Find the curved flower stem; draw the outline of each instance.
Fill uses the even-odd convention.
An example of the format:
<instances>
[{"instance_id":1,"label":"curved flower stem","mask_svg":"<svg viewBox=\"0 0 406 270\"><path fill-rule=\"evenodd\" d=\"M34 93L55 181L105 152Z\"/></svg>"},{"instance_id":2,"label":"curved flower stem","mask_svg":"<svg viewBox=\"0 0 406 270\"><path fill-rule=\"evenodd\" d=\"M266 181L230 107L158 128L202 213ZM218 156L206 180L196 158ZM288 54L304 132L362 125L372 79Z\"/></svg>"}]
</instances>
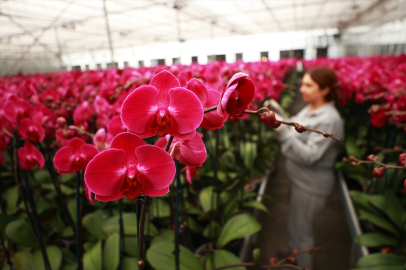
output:
<instances>
[{"instance_id":1,"label":"curved flower stem","mask_svg":"<svg viewBox=\"0 0 406 270\"><path fill-rule=\"evenodd\" d=\"M45 266L46 269L52 270L50 266L49 260L48 257L42 237L42 235L39 221L34 200L32 196L32 192L28 181L27 173L24 169L23 172L23 176L28 196L29 203L31 208L32 214L36 228L37 236L40 246Z\"/></svg>"},{"instance_id":2,"label":"curved flower stem","mask_svg":"<svg viewBox=\"0 0 406 270\"><path fill-rule=\"evenodd\" d=\"M138 268L139 270L143 270L144 268L143 255L144 233L145 221L146 212L150 202L150 198L147 196L145 196L144 200L140 200L142 201L142 207L141 211L139 224L138 243Z\"/></svg>"},{"instance_id":3,"label":"curved flower stem","mask_svg":"<svg viewBox=\"0 0 406 270\"><path fill-rule=\"evenodd\" d=\"M339 142L341 140L333 135L334 134L324 132L314 129L307 127L295 122L289 122L280 120L276 120L275 122L281 124L293 126L297 128L299 128L309 131L321 134L326 137L330 137L335 140ZM265 108L260 108L259 110L255 111L249 110L245 110L244 113L258 116L259 118L260 116L260 112L265 109L269 111L269 109Z\"/></svg>"},{"instance_id":4,"label":"curved flower stem","mask_svg":"<svg viewBox=\"0 0 406 270\"><path fill-rule=\"evenodd\" d=\"M175 265L175 269L178 270L180 265L179 256L180 235L179 234L180 227L179 222L179 198L181 185L180 180L179 164L178 160L175 160L176 168L176 187L175 191L176 197L176 205L175 212L176 210L175 217Z\"/></svg>"},{"instance_id":5,"label":"curved flower stem","mask_svg":"<svg viewBox=\"0 0 406 270\"><path fill-rule=\"evenodd\" d=\"M165 151L168 152L170 148L172 142L174 138L171 134L171 136L169 138L165 147Z\"/></svg>"},{"instance_id":6,"label":"curved flower stem","mask_svg":"<svg viewBox=\"0 0 406 270\"><path fill-rule=\"evenodd\" d=\"M41 143L38 142L39 147L41 152L45 158L45 164L47 168L49 174L54 187L57 194L58 200L64 212L68 219L68 221L76 237L76 226L71 214L67 206L65 201L59 184L55 178L54 176L54 172L51 166L49 161L46 157L45 152L41 144Z\"/></svg>"},{"instance_id":7,"label":"curved flower stem","mask_svg":"<svg viewBox=\"0 0 406 270\"><path fill-rule=\"evenodd\" d=\"M343 158L343 160L344 162L349 161L354 161L358 164L355 165L364 164L376 164L382 166L379 168L386 169L406 169L406 166L398 166L385 164L381 162L374 160L362 160L358 159L353 156L349 156L348 158Z\"/></svg>"},{"instance_id":8,"label":"curved flower stem","mask_svg":"<svg viewBox=\"0 0 406 270\"><path fill-rule=\"evenodd\" d=\"M83 270L82 241L82 221L81 217L82 215L81 194L80 190L81 184L80 172L76 172L76 203L77 209L76 207L77 215L76 238L76 244L77 252L76 250L77 256L78 270Z\"/></svg>"},{"instance_id":9,"label":"curved flower stem","mask_svg":"<svg viewBox=\"0 0 406 270\"><path fill-rule=\"evenodd\" d=\"M204 114L208 113L209 112L217 110L217 105L214 106L206 109L204 109Z\"/></svg>"},{"instance_id":10,"label":"curved flower stem","mask_svg":"<svg viewBox=\"0 0 406 270\"><path fill-rule=\"evenodd\" d=\"M117 269L120 270L121 270L122 266L122 262L124 255L124 244L125 246L124 239L124 235L123 216L123 200L122 197L119 201L119 265Z\"/></svg>"}]
</instances>

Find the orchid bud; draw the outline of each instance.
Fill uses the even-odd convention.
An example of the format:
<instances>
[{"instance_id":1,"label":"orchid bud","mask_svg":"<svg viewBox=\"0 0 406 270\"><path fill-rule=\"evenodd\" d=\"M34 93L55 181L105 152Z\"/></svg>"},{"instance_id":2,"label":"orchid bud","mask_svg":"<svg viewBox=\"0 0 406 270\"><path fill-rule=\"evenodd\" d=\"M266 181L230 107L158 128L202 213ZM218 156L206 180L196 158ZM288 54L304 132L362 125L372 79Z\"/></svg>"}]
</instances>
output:
<instances>
[{"instance_id":1,"label":"orchid bud","mask_svg":"<svg viewBox=\"0 0 406 270\"><path fill-rule=\"evenodd\" d=\"M276 263L276 258L272 257L268 259L270 260L269 261L270 265L275 265Z\"/></svg>"},{"instance_id":2,"label":"orchid bud","mask_svg":"<svg viewBox=\"0 0 406 270\"><path fill-rule=\"evenodd\" d=\"M261 114L260 119L262 122L269 126L273 127L275 125L276 121L275 113L273 111L269 111L271 112L268 112Z\"/></svg>"},{"instance_id":3,"label":"orchid bud","mask_svg":"<svg viewBox=\"0 0 406 270\"><path fill-rule=\"evenodd\" d=\"M367 160L372 161L376 161L378 157L372 154L371 154L367 156L366 159Z\"/></svg>"},{"instance_id":4,"label":"orchid bud","mask_svg":"<svg viewBox=\"0 0 406 270\"><path fill-rule=\"evenodd\" d=\"M384 169L381 167L379 168L374 168L372 172L372 176L377 178L381 178L385 173Z\"/></svg>"},{"instance_id":5,"label":"orchid bud","mask_svg":"<svg viewBox=\"0 0 406 270\"><path fill-rule=\"evenodd\" d=\"M287 259L291 264L295 264L296 262L296 258L292 256L288 257Z\"/></svg>"},{"instance_id":6,"label":"orchid bud","mask_svg":"<svg viewBox=\"0 0 406 270\"><path fill-rule=\"evenodd\" d=\"M399 156L398 160L399 164L403 165L401 166L406 166L406 153L401 153Z\"/></svg>"},{"instance_id":7,"label":"orchid bud","mask_svg":"<svg viewBox=\"0 0 406 270\"><path fill-rule=\"evenodd\" d=\"M295 128L298 133L304 133L302 132L306 131L305 127L299 124L298 124L294 126L296 127Z\"/></svg>"},{"instance_id":8,"label":"orchid bud","mask_svg":"<svg viewBox=\"0 0 406 270\"><path fill-rule=\"evenodd\" d=\"M67 123L65 118L63 117L59 117L58 116L57 121L58 126L62 128L66 126Z\"/></svg>"},{"instance_id":9,"label":"orchid bud","mask_svg":"<svg viewBox=\"0 0 406 270\"><path fill-rule=\"evenodd\" d=\"M228 118L231 123L234 123L240 121L240 117L236 116L229 116L229 118Z\"/></svg>"},{"instance_id":10,"label":"orchid bud","mask_svg":"<svg viewBox=\"0 0 406 270\"><path fill-rule=\"evenodd\" d=\"M404 182L404 188L406 192L406 178Z\"/></svg>"},{"instance_id":11,"label":"orchid bud","mask_svg":"<svg viewBox=\"0 0 406 270\"><path fill-rule=\"evenodd\" d=\"M358 165L358 163L354 161L353 161L349 164L354 167Z\"/></svg>"}]
</instances>

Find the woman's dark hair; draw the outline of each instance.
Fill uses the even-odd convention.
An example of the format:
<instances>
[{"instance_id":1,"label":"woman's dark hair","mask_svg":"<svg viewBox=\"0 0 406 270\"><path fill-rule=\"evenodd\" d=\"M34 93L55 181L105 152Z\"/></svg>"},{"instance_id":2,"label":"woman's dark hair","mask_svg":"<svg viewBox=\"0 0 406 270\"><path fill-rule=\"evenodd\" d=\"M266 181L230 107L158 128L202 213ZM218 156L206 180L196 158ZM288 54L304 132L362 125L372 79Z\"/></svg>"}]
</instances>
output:
<instances>
[{"instance_id":1,"label":"woman's dark hair","mask_svg":"<svg viewBox=\"0 0 406 270\"><path fill-rule=\"evenodd\" d=\"M334 100L336 105L340 105L341 104L342 94L339 85L338 77L333 69L326 67L316 67L306 72L309 74L313 81L314 81L318 84L320 89L325 89L327 86L330 90L326 97L327 101L331 101Z\"/></svg>"}]
</instances>

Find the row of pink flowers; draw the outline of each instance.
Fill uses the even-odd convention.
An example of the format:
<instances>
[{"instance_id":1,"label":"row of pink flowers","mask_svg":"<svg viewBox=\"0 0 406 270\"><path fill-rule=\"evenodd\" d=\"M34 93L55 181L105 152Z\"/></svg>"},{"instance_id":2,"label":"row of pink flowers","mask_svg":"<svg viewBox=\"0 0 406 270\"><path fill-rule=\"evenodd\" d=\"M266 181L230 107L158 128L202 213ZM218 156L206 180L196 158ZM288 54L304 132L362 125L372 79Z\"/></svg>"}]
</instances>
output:
<instances>
[{"instance_id":1,"label":"row of pink flowers","mask_svg":"<svg viewBox=\"0 0 406 270\"><path fill-rule=\"evenodd\" d=\"M249 108L256 109L265 98L278 98L284 87L282 80L293 67L296 59L277 62L237 63L214 62L208 65L175 66L134 69L130 68L81 72L67 72L47 74L22 75L0 78L0 150L5 150L13 135L25 141L24 146L17 150L21 169L30 169L37 165L42 169L45 159L35 145L46 140L50 144L61 147L55 154L53 161L59 173L72 173L85 170L85 186L88 190L88 197L92 200L91 192L95 193L98 200L107 201L125 197L133 200L139 195L159 196L166 193L175 173L174 158L186 166L186 178L191 184L191 177L196 175L196 167L201 167L207 157L206 148L196 128L220 129L229 116L232 123L244 117L244 111ZM393 57L322 59L304 62L306 67L318 65L329 66L337 70L345 101L352 98L359 104L367 99L380 104L371 109L371 123L378 127L383 126L390 117L385 113L391 107L398 111L406 111L405 91L406 73L405 56ZM156 146L146 145L142 138L159 136ZM163 150L170 136L174 137L168 153ZM395 121L404 121L403 116L396 116ZM209 112L204 114L204 109L214 108ZM93 145L85 143L92 138ZM0 153L0 163L5 160Z\"/></svg>"},{"instance_id":2,"label":"row of pink flowers","mask_svg":"<svg viewBox=\"0 0 406 270\"><path fill-rule=\"evenodd\" d=\"M362 57L348 57L335 59L321 58L314 60L304 62L306 68L311 68L317 66L327 66L335 70L339 78L341 88L343 95L343 105L349 100L353 100L358 104L362 104L369 101L377 105L371 107L369 112L371 117L371 124L376 127L383 127L387 122L398 123L403 123L406 119L406 114L402 113L398 114L396 113L392 114L389 112L406 112L406 55L398 56L384 56Z\"/></svg>"}]
</instances>

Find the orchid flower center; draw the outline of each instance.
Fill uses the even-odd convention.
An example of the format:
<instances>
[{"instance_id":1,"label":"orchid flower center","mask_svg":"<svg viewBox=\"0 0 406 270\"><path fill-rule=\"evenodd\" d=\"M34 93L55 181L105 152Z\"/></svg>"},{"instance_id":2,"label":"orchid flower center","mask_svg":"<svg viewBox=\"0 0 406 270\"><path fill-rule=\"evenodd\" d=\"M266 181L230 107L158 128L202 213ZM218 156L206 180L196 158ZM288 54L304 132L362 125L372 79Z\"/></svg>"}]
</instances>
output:
<instances>
[{"instance_id":1,"label":"orchid flower center","mask_svg":"<svg viewBox=\"0 0 406 270\"><path fill-rule=\"evenodd\" d=\"M171 133L172 129L172 124L171 124L169 111L166 109L160 109L155 113L151 126L152 131L158 136L162 137L166 135Z\"/></svg>"},{"instance_id":2,"label":"orchid flower center","mask_svg":"<svg viewBox=\"0 0 406 270\"><path fill-rule=\"evenodd\" d=\"M138 171L132 173L128 171L127 170L127 174L124 176L124 180L122 186L122 194L130 200L135 200L141 193L142 187L143 186L138 183L138 178L139 174Z\"/></svg>"}]
</instances>

